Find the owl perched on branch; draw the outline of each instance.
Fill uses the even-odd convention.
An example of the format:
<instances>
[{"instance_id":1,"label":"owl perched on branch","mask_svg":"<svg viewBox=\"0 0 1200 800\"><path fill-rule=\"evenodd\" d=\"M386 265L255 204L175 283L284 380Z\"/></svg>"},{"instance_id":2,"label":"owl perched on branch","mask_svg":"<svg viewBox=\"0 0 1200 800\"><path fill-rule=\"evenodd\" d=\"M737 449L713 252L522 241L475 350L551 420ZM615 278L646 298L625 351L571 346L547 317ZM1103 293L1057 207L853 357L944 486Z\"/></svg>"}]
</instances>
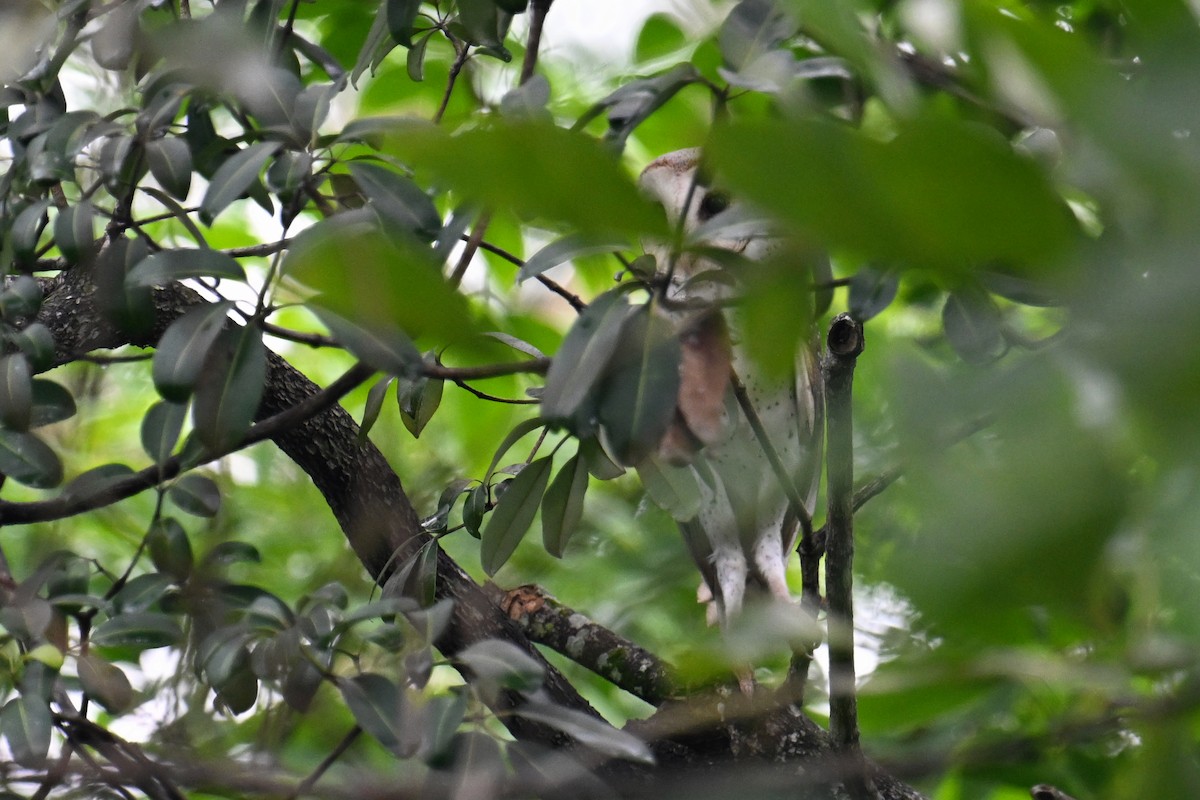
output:
<instances>
[{"instance_id":1,"label":"owl perched on branch","mask_svg":"<svg viewBox=\"0 0 1200 800\"><path fill-rule=\"evenodd\" d=\"M769 377L748 357L736 325L726 326L721 306L737 299L737 276L714 259L685 251L677 255L650 248L657 261L657 277L665 282L663 308L682 332L681 384L676 418L658 448L659 459L680 464L699 454L701 501L699 513L679 526L704 579L700 597L711 596L718 620L727 621L741 611L748 587L760 587L779 600L790 600L785 571L799 532L777 469L772 468L766 449L734 395L733 376L737 375L779 461L809 514L815 502L820 475L823 410L821 381L814 338L803 335L792 376ZM707 247L731 251L752 262L764 259L778 244L762 220L751 219L744 208L710 185L702 170L698 148L665 154L646 167L638 181L645 194L662 204L672 224L680 227L685 238L697 238ZM807 320L811 314L798 308L796 318Z\"/></svg>"}]
</instances>

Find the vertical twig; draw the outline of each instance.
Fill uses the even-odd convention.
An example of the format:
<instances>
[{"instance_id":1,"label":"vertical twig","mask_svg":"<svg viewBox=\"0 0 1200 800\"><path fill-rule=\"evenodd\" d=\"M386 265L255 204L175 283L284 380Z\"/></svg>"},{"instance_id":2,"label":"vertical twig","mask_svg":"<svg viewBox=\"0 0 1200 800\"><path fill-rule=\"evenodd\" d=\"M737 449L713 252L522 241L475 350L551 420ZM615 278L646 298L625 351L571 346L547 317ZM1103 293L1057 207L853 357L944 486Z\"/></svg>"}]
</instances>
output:
<instances>
[{"instance_id":1,"label":"vertical twig","mask_svg":"<svg viewBox=\"0 0 1200 800\"><path fill-rule=\"evenodd\" d=\"M847 314L839 314L830 324L827 341L828 354L824 366L826 393L828 501L826 556L826 590L828 601L828 637L830 672L830 726L834 747L857 764L861 764L855 683L852 586L853 538L853 440L852 385L856 360L865 344L862 326ZM858 771L847 782L847 788L856 799L873 797L864 772Z\"/></svg>"},{"instance_id":2,"label":"vertical twig","mask_svg":"<svg viewBox=\"0 0 1200 800\"><path fill-rule=\"evenodd\" d=\"M533 0L530 4L530 27L527 39L526 50L518 83L523 84L533 77L536 68L539 55L542 32L545 20L553 0Z\"/></svg>"}]
</instances>

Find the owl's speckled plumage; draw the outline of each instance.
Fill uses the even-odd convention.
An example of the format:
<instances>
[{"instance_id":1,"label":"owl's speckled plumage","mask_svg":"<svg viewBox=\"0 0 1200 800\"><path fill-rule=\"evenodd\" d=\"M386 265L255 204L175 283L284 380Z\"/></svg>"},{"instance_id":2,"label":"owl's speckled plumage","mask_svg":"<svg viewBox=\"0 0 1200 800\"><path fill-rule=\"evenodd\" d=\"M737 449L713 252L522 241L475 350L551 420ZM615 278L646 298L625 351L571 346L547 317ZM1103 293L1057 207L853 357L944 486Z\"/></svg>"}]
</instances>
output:
<instances>
[{"instance_id":1,"label":"owl's speckled plumage","mask_svg":"<svg viewBox=\"0 0 1200 800\"><path fill-rule=\"evenodd\" d=\"M701 453L715 479L710 485L701 480L703 502L697 518L679 524L706 586L716 603L719 617L726 622L741 610L748 586L759 585L779 600L791 599L786 580L787 563L797 538L796 522L785 523L788 501L758 440L736 402L731 387L727 391L722 436L710 438ZM811 512L819 484L823 405L815 346L802 346L796 358L794 380L771 380L758 369L738 344L739 332L733 327L733 368L746 387L748 395L772 443ZM736 207L696 177L701 151L691 148L664 155L645 168L639 182L645 194L662 203L672 224L682 217L684 233L693 233L722 210L737 211ZM689 278L720 268L716 263L684 254L676 262L667 296L674 300L719 300L737 292L726 282L699 281L689 284ZM751 260L761 260L775 244L765 227L730 227L705 243L736 252ZM657 253L660 272L666 268L667 254ZM691 200L684 209L690 189Z\"/></svg>"}]
</instances>

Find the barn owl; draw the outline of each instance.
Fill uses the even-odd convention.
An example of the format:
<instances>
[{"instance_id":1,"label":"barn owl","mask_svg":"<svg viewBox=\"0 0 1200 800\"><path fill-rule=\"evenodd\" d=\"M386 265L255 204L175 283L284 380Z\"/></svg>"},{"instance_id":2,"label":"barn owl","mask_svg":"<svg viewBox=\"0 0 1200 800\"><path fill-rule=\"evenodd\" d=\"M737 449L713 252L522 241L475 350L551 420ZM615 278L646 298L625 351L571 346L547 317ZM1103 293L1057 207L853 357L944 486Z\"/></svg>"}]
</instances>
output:
<instances>
[{"instance_id":1,"label":"barn owl","mask_svg":"<svg viewBox=\"0 0 1200 800\"><path fill-rule=\"evenodd\" d=\"M791 599L786 580L787 563L797 538L797 523L787 513L788 501L763 448L733 396L732 382L724 381L723 413L714 429L687 432L686 439L696 444L712 474L701 483L702 503L698 516L679 525L702 576L701 600L711 597L710 618L726 622L741 612L748 586L759 586L781 601ZM793 377L775 380L761 373L740 344L737 325L728 327L733 371L739 376L771 442L811 512L819 483L823 404L816 353L811 336L802 337ZM645 168L638 183L644 193L662 204L672 225L682 224L684 235L704 235L705 225L722 213L733 224L709 226L714 234L702 243L738 253L752 261L763 259L777 244L763 222L747 221L747 210L708 184L700 168L701 151L690 148L664 155ZM714 308L737 295L736 281L714 261L683 252L672 264L670 253L648 246L657 259L659 278L669 276L664 305L682 331L694 329L697 305ZM680 455L666 438L668 461ZM705 330L710 341L714 332L710 323ZM680 399L688 389L686 375Z\"/></svg>"}]
</instances>

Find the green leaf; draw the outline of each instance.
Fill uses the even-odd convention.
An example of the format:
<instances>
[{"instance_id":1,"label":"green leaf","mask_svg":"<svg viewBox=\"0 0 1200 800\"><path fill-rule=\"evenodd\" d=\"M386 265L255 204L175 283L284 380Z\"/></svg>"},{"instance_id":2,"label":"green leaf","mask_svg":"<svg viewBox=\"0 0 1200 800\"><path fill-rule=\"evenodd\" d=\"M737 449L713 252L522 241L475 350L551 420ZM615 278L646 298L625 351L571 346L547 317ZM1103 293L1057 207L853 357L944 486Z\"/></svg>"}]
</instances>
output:
<instances>
[{"instance_id":1,"label":"green leaf","mask_svg":"<svg viewBox=\"0 0 1200 800\"><path fill-rule=\"evenodd\" d=\"M56 245L69 263L78 263L89 258L96 251L96 241L94 225L94 214L91 204L84 200L58 212L54 225L54 236Z\"/></svg>"},{"instance_id":2,"label":"green leaf","mask_svg":"<svg viewBox=\"0 0 1200 800\"><path fill-rule=\"evenodd\" d=\"M364 404L363 416L356 439L361 443L366 441L370 431L375 424L381 412L386 398L387 390L395 379L391 376L384 376L378 380L371 386Z\"/></svg>"},{"instance_id":3,"label":"green leaf","mask_svg":"<svg viewBox=\"0 0 1200 800\"><path fill-rule=\"evenodd\" d=\"M468 497L464 504L462 516L465 529L476 539L481 538L481 529L483 518L487 510L488 494L488 485L484 483L475 487L468 493Z\"/></svg>"},{"instance_id":4,"label":"green leaf","mask_svg":"<svg viewBox=\"0 0 1200 800\"><path fill-rule=\"evenodd\" d=\"M357 358L376 369L394 375L409 374L422 359L421 353L406 334L393 327L362 328L336 313L317 305L309 307L338 342Z\"/></svg>"},{"instance_id":5,"label":"green leaf","mask_svg":"<svg viewBox=\"0 0 1200 800\"><path fill-rule=\"evenodd\" d=\"M412 47L413 26L421 4L420 0L387 0L385 12L388 31L395 42L405 47Z\"/></svg>"},{"instance_id":6,"label":"green leaf","mask_svg":"<svg viewBox=\"0 0 1200 800\"><path fill-rule=\"evenodd\" d=\"M43 297L42 290L36 279L28 275L19 275L12 279L0 294L0 313L6 321L14 321L20 318L35 315L40 308Z\"/></svg>"},{"instance_id":7,"label":"green leaf","mask_svg":"<svg viewBox=\"0 0 1200 800\"><path fill-rule=\"evenodd\" d=\"M11 700L0 711L0 726L8 743L14 760L20 765L31 768L40 767L45 761L48 754L52 729L52 716L46 700L36 695L24 694Z\"/></svg>"},{"instance_id":8,"label":"green leaf","mask_svg":"<svg viewBox=\"0 0 1200 800\"><path fill-rule=\"evenodd\" d=\"M518 283L538 275L555 266L574 259L586 256L606 253L629 248L629 242L621 237L607 237L584 234L570 234L551 243L530 257L520 269L517 279Z\"/></svg>"},{"instance_id":9,"label":"green leaf","mask_svg":"<svg viewBox=\"0 0 1200 800\"><path fill-rule=\"evenodd\" d=\"M107 490L114 484L134 474L132 468L126 465L117 463L111 463L98 466L81 473L70 481L63 489L62 495L64 499L73 501L91 497Z\"/></svg>"},{"instance_id":10,"label":"green leaf","mask_svg":"<svg viewBox=\"0 0 1200 800\"><path fill-rule=\"evenodd\" d=\"M402 230L390 230L371 209L360 209L322 220L297 236L285 257L283 271L321 294L312 302L371 332L401 331L411 339L429 335L440 341L455 341L471 335L475 328L474 317L465 297L446 281L429 245Z\"/></svg>"},{"instance_id":11,"label":"green leaf","mask_svg":"<svg viewBox=\"0 0 1200 800\"><path fill-rule=\"evenodd\" d=\"M257 548L247 542L233 541L224 541L214 546L204 558L206 564L228 565L238 563L262 563L262 557Z\"/></svg>"},{"instance_id":12,"label":"green leaf","mask_svg":"<svg viewBox=\"0 0 1200 800\"><path fill-rule=\"evenodd\" d=\"M7 428L14 431L25 431L29 429L32 419L32 380L29 362L23 354L18 353L0 357L0 422Z\"/></svg>"},{"instance_id":13,"label":"green leaf","mask_svg":"<svg viewBox=\"0 0 1200 800\"><path fill-rule=\"evenodd\" d=\"M231 203L243 196L258 178L266 163L281 146L278 142L262 141L251 145L228 158L213 174L201 204L200 217L208 226Z\"/></svg>"},{"instance_id":14,"label":"green leaf","mask_svg":"<svg viewBox=\"0 0 1200 800\"><path fill-rule=\"evenodd\" d=\"M397 389L397 397L401 419L405 427L416 439L418 438L440 404L444 383L443 379L422 377L400 380ZM436 354L434 360L436 364Z\"/></svg>"},{"instance_id":15,"label":"green leaf","mask_svg":"<svg viewBox=\"0 0 1200 800\"><path fill-rule=\"evenodd\" d=\"M185 137L168 136L147 142L146 153L150 173L166 192L180 201L185 201L190 191L193 169L193 161L190 148Z\"/></svg>"},{"instance_id":16,"label":"green leaf","mask_svg":"<svg viewBox=\"0 0 1200 800\"><path fill-rule=\"evenodd\" d=\"M100 624L92 633L92 644L103 647L130 647L138 649L150 649L178 645L184 641L184 634L178 623L173 617L166 614L154 612L122 613Z\"/></svg>"},{"instance_id":17,"label":"green leaf","mask_svg":"<svg viewBox=\"0 0 1200 800\"><path fill-rule=\"evenodd\" d=\"M112 599L113 609L123 615L146 611L160 601L170 589L173 583L172 579L168 576L156 573L134 576L124 585Z\"/></svg>"},{"instance_id":18,"label":"green leaf","mask_svg":"<svg viewBox=\"0 0 1200 800\"><path fill-rule=\"evenodd\" d=\"M70 391L53 381L35 378L32 382L32 405L30 427L35 428L59 422L74 416L77 410L74 398Z\"/></svg>"},{"instance_id":19,"label":"green leaf","mask_svg":"<svg viewBox=\"0 0 1200 800\"><path fill-rule=\"evenodd\" d=\"M552 456L546 456L527 465L510 483L497 502L481 535L481 557L483 568L488 575L494 575L513 553L531 524L545 492L552 464Z\"/></svg>"},{"instance_id":20,"label":"green leaf","mask_svg":"<svg viewBox=\"0 0 1200 800\"><path fill-rule=\"evenodd\" d=\"M195 473L190 473L181 477L169 490L168 496L176 506L187 513L201 517L213 517L219 512L221 499L219 487L212 479Z\"/></svg>"},{"instance_id":21,"label":"green leaf","mask_svg":"<svg viewBox=\"0 0 1200 800\"><path fill-rule=\"evenodd\" d=\"M654 315L652 306L642 306L623 326L617 351L601 389L598 417L613 453L619 463L638 464L656 449L674 418L680 383L679 367L681 352L679 341L666 321Z\"/></svg>"},{"instance_id":22,"label":"green leaf","mask_svg":"<svg viewBox=\"0 0 1200 800\"><path fill-rule=\"evenodd\" d=\"M145 258L130 271L126 279L126 284L128 288L158 286L164 286L175 281L202 277L246 281L245 270L235 259L219 251L208 249L173 249L160 251Z\"/></svg>"},{"instance_id":23,"label":"green leaf","mask_svg":"<svg viewBox=\"0 0 1200 800\"><path fill-rule=\"evenodd\" d=\"M655 763L654 755L643 741L630 734L615 728L605 720L582 712L545 702L529 702L519 707L516 711L522 717L548 725L567 734L580 743L602 754L648 764Z\"/></svg>"},{"instance_id":24,"label":"green leaf","mask_svg":"<svg viewBox=\"0 0 1200 800\"><path fill-rule=\"evenodd\" d=\"M20 212L13 221L8 237L13 249L13 256L19 265L29 267L36 263L38 240L43 229L47 210L50 204L48 198L33 203Z\"/></svg>"},{"instance_id":25,"label":"green leaf","mask_svg":"<svg viewBox=\"0 0 1200 800\"><path fill-rule=\"evenodd\" d=\"M502 47L504 31L501 27L500 13L495 0L458 0L459 15L458 20L464 29L467 41L476 46L497 48Z\"/></svg>"},{"instance_id":26,"label":"green leaf","mask_svg":"<svg viewBox=\"0 0 1200 800\"><path fill-rule=\"evenodd\" d=\"M140 9L137 3L118 4L102 17L103 22L92 41L92 54L97 64L106 69L116 71L124 70L132 60L138 36Z\"/></svg>"},{"instance_id":27,"label":"green leaf","mask_svg":"<svg viewBox=\"0 0 1200 800\"><path fill-rule=\"evenodd\" d=\"M796 31L796 23L780 9L779 4L773 0L742 0L727 16L718 34L718 45L725 62L735 72L740 71L758 61L773 51L778 51L784 41Z\"/></svg>"},{"instance_id":28,"label":"green leaf","mask_svg":"<svg viewBox=\"0 0 1200 800\"><path fill-rule=\"evenodd\" d=\"M584 459L590 474L600 480L611 480L625 473L625 469L614 462L605 451L597 438L591 437L580 441L579 455Z\"/></svg>"},{"instance_id":29,"label":"green leaf","mask_svg":"<svg viewBox=\"0 0 1200 800\"><path fill-rule=\"evenodd\" d=\"M431 241L436 237L442 226L441 217L430 197L411 180L379 165L365 162L353 162L348 165L350 173L364 194L381 214L386 222L412 233L424 240Z\"/></svg>"},{"instance_id":30,"label":"green leaf","mask_svg":"<svg viewBox=\"0 0 1200 800\"><path fill-rule=\"evenodd\" d=\"M49 330L42 322L32 322L12 335L12 340L29 361L33 370L38 371L46 370L54 366L55 354L55 343Z\"/></svg>"},{"instance_id":31,"label":"green leaf","mask_svg":"<svg viewBox=\"0 0 1200 800\"><path fill-rule=\"evenodd\" d=\"M40 439L31 433L0 429L0 472L21 483L36 488L52 488L62 482L63 469L57 454Z\"/></svg>"},{"instance_id":32,"label":"green leaf","mask_svg":"<svg viewBox=\"0 0 1200 800\"><path fill-rule=\"evenodd\" d=\"M532 418L518 423L504 438L494 454L484 478L484 484L489 483L501 458L516 442L531 432L545 426L545 421L539 418Z\"/></svg>"},{"instance_id":33,"label":"green leaf","mask_svg":"<svg viewBox=\"0 0 1200 800\"><path fill-rule=\"evenodd\" d=\"M990 296L979 290L951 292L943 308L942 319L948 341L961 358L969 363L984 364L999 358L1005 352L1007 344L1002 331L1001 313Z\"/></svg>"},{"instance_id":34,"label":"green leaf","mask_svg":"<svg viewBox=\"0 0 1200 800\"><path fill-rule=\"evenodd\" d=\"M171 576L181 583L191 574L194 563L194 555L189 538L183 526L173 518L165 517L156 520L146 537L146 543L153 563L156 569Z\"/></svg>"},{"instance_id":35,"label":"green leaf","mask_svg":"<svg viewBox=\"0 0 1200 800\"><path fill-rule=\"evenodd\" d=\"M614 290L597 297L579 316L565 338L549 369L541 401L542 414L550 423L564 425L575 434L582 436L589 432L597 403L594 393L616 351L624 325L636 311L627 303L623 292Z\"/></svg>"},{"instance_id":36,"label":"green leaf","mask_svg":"<svg viewBox=\"0 0 1200 800\"><path fill-rule=\"evenodd\" d=\"M89 697L97 701L110 712L119 713L129 709L134 700L133 689L125 673L118 667L94 654L90 653L78 658L77 663L78 674L83 689Z\"/></svg>"},{"instance_id":37,"label":"green leaf","mask_svg":"<svg viewBox=\"0 0 1200 800\"><path fill-rule=\"evenodd\" d=\"M529 120L516 120L451 136L440 128L410 128L392 133L388 148L419 171L427 170L443 185L485 206L511 209L519 213L564 223L576 231L611 235L616 231L633 239L636 235L667 237L663 217L639 191L605 146L588 135Z\"/></svg>"},{"instance_id":38,"label":"green leaf","mask_svg":"<svg viewBox=\"0 0 1200 800\"><path fill-rule=\"evenodd\" d=\"M168 401L159 401L150 407L143 418L140 431L141 444L145 451L155 463L160 464L166 461L170 456L178 442L186 415L187 405Z\"/></svg>"},{"instance_id":39,"label":"green leaf","mask_svg":"<svg viewBox=\"0 0 1200 800\"><path fill-rule=\"evenodd\" d=\"M403 690L396 683L381 675L370 673L364 673L348 679L338 679L336 683L356 723L389 750L399 755L404 737L401 730L406 721L407 707Z\"/></svg>"},{"instance_id":40,"label":"green leaf","mask_svg":"<svg viewBox=\"0 0 1200 800\"><path fill-rule=\"evenodd\" d=\"M702 80L701 76L691 64L680 64L652 77L632 81L622 86L588 110L577 122L575 128L580 129L597 116L607 110L609 127L605 134L606 141L620 149L633 130L686 86Z\"/></svg>"},{"instance_id":41,"label":"green leaf","mask_svg":"<svg viewBox=\"0 0 1200 800\"><path fill-rule=\"evenodd\" d=\"M701 501L700 483L693 467L678 467L660 463L653 459L648 459L637 466L637 471L645 489L655 504L667 512L677 521L687 521L695 518L700 509Z\"/></svg>"},{"instance_id":42,"label":"green leaf","mask_svg":"<svg viewBox=\"0 0 1200 800\"><path fill-rule=\"evenodd\" d=\"M265 388L267 369L267 356L260 328L254 324L223 330L205 363L204 376L197 384L193 401L193 419L196 432L201 441L214 453L226 452L240 443L254 420Z\"/></svg>"},{"instance_id":43,"label":"green leaf","mask_svg":"<svg viewBox=\"0 0 1200 800\"><path fill-rule=\"evenodd\" d=\"M738 194L775 214L799 234L810 236L829 248L843 248L857 256L891 264L901 262L959 272L964 264L994 261L1033 264L1045 264L1069 244L1079 229L1064 202L1033 162L1015 153L1010 145L994 133L969 124L930 115L907 122L901 134L886 142L873 140L847 126L808 119L723 126L715 131L709 151L716 169Z\"/></svg>"},{"instance_id":44,"label":"green leaf","mask_svg":"<svg viewBox=\"0 0 1200 800\"><path fill-rule=\"evenodd\" d=\"M899 287L899 275L894 271L877 269L869 266L861 269L852 277L849 289L848 311L857 322L866 322L887 308L896 297Z\"/></svg>"},{"instance_id":45,"label":"green leaf","mask_svg":"<svg viewBox=\"0 0 1200 800\"><path fill-rule=\"evenodd\" d=\"M419 37L409 50L406 57L406 71L410 79L415 82L422 82L424 78L424 66L427 47L435 32L431 31Z\"/></svg>"},{"instance_id":46,"label":"green leaf","mask_svg":"<svg viewBox=\"0 0 1200 800\"><path fill-rule=\"evenodd\" d=\"M542 501L542 525L544 546L551 555L561 558L566 545L576 529L582 517L584 499L588 486L588 471L585 459L577 454L565 463L549 486Z\"/></svg>"},{"instance_id":47,"label":"green leaf","mask_svg":"<svg viewBox=\"0 0 1200 800\"><path fill-rule=\"evenodd\" d=\"M152 375L156 389L168 401L179 403L185 402L192 393L203 366L218 336L226 323L226 315L234 304L226 301L192 308L170 325L159 341L153 358Z\"/></svg>"},{"instance_id":48,"label":"green leaf","mask_svg":"<svg viewBox=\"0 0 1200 800\"><path fill-rule=\"evenodd\" d=\"M457 660L469 669L477 680L496 687L518 691L534 691L542 685L545 675L544 666L528 654L511 643L495 639L487 639L471 645L458 653Z\"/></svg>"}]
</instances>

